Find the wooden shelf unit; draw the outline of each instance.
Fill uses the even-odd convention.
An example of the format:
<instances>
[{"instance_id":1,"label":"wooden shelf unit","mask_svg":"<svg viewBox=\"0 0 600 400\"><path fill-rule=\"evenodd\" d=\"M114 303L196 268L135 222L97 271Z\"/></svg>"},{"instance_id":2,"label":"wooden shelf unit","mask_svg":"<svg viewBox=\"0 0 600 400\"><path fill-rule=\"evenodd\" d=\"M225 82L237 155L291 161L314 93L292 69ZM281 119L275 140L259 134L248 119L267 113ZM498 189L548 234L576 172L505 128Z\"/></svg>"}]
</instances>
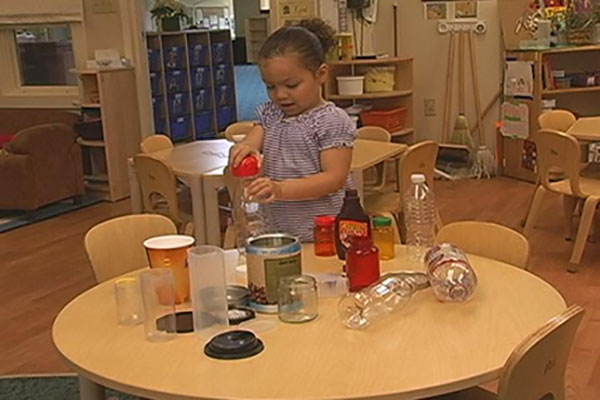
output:
<instances>
[{"instance_id":1,"label":"wooden shelf unit","mask_svg":"<svg viewBox=\"0 0 600 400\"><path fill-rule=\"evenodd\" d=\"M505 60L527 61L533 63L533 98L517 98L505 97L505 100L512 100L526 104L529 108L529 137L539 129L537 120L542 111L542 100L554 99L556 103L556 109L567 109L579 116L589 116L598 114L598 105L600 101L600 86L574 87L559 89L548 89L544 87L544 69L548 64L554 70L563 70L568 74L595 70L600 72L600 45L589 45L554 48L538 51L533 50L513 51L506 51ZM502 162L504 175L532 182L536 182L536 171L524 167L522 161L526 144L525 139L502 137L503 157Z\"/></svg>"},{"instance_id":2,"label":"wooden shelf unit","mask_svg":"<svg viewBox=\"0 0 600 400\"><path fill-rule=\"evenodd\" d=\"M74 71L78 74L80 87L80 105L84 114L86 108L94 108L99 112L102 123L102 140L86 140L80 137L77 141L82 147L86 189L109 201L116 201L129 196L129 184L127 168L127 159L137 153L141 136L138 114L138 104L134 70L130 68Z\"/></svg>"},{"instance_id":3,"label":"wooden shelf unit","mask_svg":"<svg viewBox=\"0 0 600 400\"><path fill-rule=\"evenodd\" d=\"M328 79L324 86L324 94L325 98L334 102L339 106L344 108L360 102L372 105L374 110L387 110L403 106L407 108L407 113L405 125L402 129L391 133L393 142L412 143L414 140L413 109L413 58L406 58L387 57L375 59L328 62L330 71ZM369 68L379 66L392 66L396 67L394 90L389 92L365 93L358 95L339 95L337 89L337 76L357 76L364 75Z\"/></svg>"},{"instance_id":4,"label":"wooden shelf unit","mask_svg":"<svg viewBox=\"0 0 600 400\"><path fill-rule=\"evenodd\" d=\"M178 32L147 33L147 44L149 52L158 52L158 64L149 59L151 79L158 79L160 84L152 86L152 97L155 132L167 135L175 142L180 142L213 138L228 125L237 120L234 67L231 34L229 30L191 30ZM173 47L179 48L183 62L174 66L167 62L165 54L169 55ZM183 75L183 84L176 89L174 74ZM178 110L172 105L180 99L186 104L184 110ZM194 59L193 49L196 45L202 48L201 57ZM198 78L204 73L203 79ZM195 101L200 98L204 101ZM202 80L201 84L195 83Z\"/></svg>"},{"instance_id":5,"label":"wooden shelf unit","mask_svg":"<svg viewBox=\"0 0 600 400\"><path fill-rule=\"evenodd\" d=\"M257 63L259 50L270 33L270 23L269 16L263 15L265 16L260 16L250 17L245 19L245 40L247 63Z\"/></svg>"}]
</instances>

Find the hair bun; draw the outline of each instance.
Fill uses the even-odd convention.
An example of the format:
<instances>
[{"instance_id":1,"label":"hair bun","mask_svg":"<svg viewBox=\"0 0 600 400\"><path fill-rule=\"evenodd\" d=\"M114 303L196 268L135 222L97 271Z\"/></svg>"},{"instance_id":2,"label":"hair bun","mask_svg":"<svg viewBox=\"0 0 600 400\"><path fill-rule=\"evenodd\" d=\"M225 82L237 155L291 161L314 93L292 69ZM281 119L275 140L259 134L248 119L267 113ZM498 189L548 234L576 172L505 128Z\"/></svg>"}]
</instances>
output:
<instances>
[{"instance_id":1,"label":"hair bun","mask_svg":"<svg viewBox=\"0 0 600 400\"><path fill-rule=\"evenodd\" d=\"M322 47L325 54L333 47L336 41L335 36L336 32L330 25L321 19L317 18L313 18L309 19L305 19L300 21L297 25L303 28L314 34L318 39Z\"/></svg>"}]
</instances>

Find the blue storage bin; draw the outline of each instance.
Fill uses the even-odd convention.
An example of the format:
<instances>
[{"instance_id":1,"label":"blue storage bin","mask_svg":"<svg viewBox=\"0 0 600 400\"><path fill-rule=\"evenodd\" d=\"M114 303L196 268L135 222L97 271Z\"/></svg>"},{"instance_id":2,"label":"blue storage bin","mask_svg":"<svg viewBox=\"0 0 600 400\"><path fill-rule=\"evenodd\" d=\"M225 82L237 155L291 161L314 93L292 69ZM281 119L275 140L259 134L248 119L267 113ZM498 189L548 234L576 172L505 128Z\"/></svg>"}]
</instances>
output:
<instances>
[{"instance_id":1,"label":"blue storage bin","mask_svg":"<svg viewBox=\"0 0 600 400\"><path fill-rule=\"evenodd\" d=\"M222 130L228 126L232 121L233 117L232 108L229 106L225 106L227 107L222 107L217 110L217 126L218 130Z\"/></svg>"},{"instance_id":2,"label":"blue storage bin","mask_svg":"<svg viewBox=\"0 0 600 400\"><path fill-rule=\"evenodd\" d=\"M204 140L215 139L217 135L216 132L212 131L207 131L209 132L197 133L196 135L196 139L199 140Z\"/></svg>"},{"instance_id":3,"label":"blue storage bin","mask_svg":"<svg viewBox=\"0 0 600 400\"><path fill-rule=\"evenodd\" d=\"M222 64L221 65L217 65L214 69L214 73L215 85L221 85L230 84L229 67L229 66Z\"/></svg>"},{"instance_id":4,"label":"blue storage bin","mask_svg":"<svg viewBox=\"0 0 600 400\"><path fill-rule=\"evenodd\" d=\"M196 138L200 134L209 131L212 127L212 115L211 111L203 111L195 114L195 120Z\"/></svg>"},{"instance_id":5,"label":"blue storage bin","mask_svg":"<svg viewBox=\"0 0 600 400\"><path fill-rule=\"evenodd\" d=\"M206 58L207 51L207 47L202 44L196 44L189 47L189 51L190 65L194 67L196 66L207 65L207 56Z\"/></svg>"},{"instance_id":6,"label":"blue storage bin","mask_svg":"<svg viewBox=\"0 0 600 400\"><path fill-rule=\"evenodd\" d=\"M170 116L174 117L175 116L179 116L187 113L187 109L188 93L176 93L168 96L168 104L169 112Z\"/></svg>"},{"instance_id":7,"label":"blue storage bin","mask_svg":"<svg viewBox=\"0 0 600 400\"><path fill-rule=\"evenodd\" d=\"M213 62L217 64L229 62L229 42L218 42L212 44L212 54Z\"/></svg>"},{"instance_id":8,"label":"blue storage bin","mask_svg":"<svg viewBox=\"0 0 600 400\"><path fill-rule=\"evenodd\" d=\"M152 98L153 114L155 119L161 116L162 114L163 96L156 96Z\"/></svg>"},{"instance_id":9,"label":"blue storage bin","mask_svg":"<svg viewBox=\"0 0 600 400\"><path fill-rule=\"evenodd\" d=\"M199 67L192 69L191 73L192 87L196 89L204 87L208 87L210 85L209 72L208 67Z\"/></svg>"},{"instance_id":10,"label":"blue storage bin","mask_svg":"<svg viewBox=\"0 0 600 400\"><path fill-rule=\"evenodd\" d=\"M147 50L148 56L149 71L160 71L160 51L161 50L157 49L148 48Z\"/></svg>"},{"instance_id":11,"label":"blue storage bin","mask_svg":"<svg viewBox=\"0 0 600 400\"><path fill-rule=\"evenodd\" d=\"M231 103L232 93L232 87L228 85L222 85L215 88L215 100L218 107L225 106Z\"/></svg>"},{"instance_id":12,"label":"blue storage bin","mask_svg":"<svg viewBox=\"0 0 600 400\"><path fill-rule=\"evenodd\" d=\"M168 69L180 69L185 68L185 48L181 46L174 46L172 47L164 48L164 53L165 51L164 57L165 67Z\"/></svg>"},{"instance_id":13,"label":"blue storage bin","mask_svg":"<svg viewBox=\"0 0 600 400\"><path fill-rule=\"evenodd\" d=\"M167 92L170 93L180 92L185 90L185 82L186 70L170 70L166 72L166 84Z\"/></svg>"},{"instance_id":14,"label":"blue storage bin","mask_svg":"<svg viewBox=\"0 0 600 400\"><path fill-rule=\"evenodd\" d=\"M210 109L211 104L210 91L207 89L199 89L193 93L192 102L193 102L194 112L196 113L202 110Z\"/></svg>"},{"instance_id":15,"label":"blue storage bin","mask_svg":"<svg viewBox=\"0 0 600 400\"><path fill-rule=\"evenodd\" d=\"M150 82L151 90L152 94L156 94L160 93L160 73L152 72L150 74Z\"/></svg>"},{"instance_id":16,"label":"blue storage bin","mask_svg":"<svg viewBox=\"0 0 600 400\"><path fill-rule=\"evenodd\" d=\"M155 130L154 128L155 133L159 133L166 134L166 127L165 118L159 117L155 117L154 120L154 124Z\"/></svg>"},{"instance_id":17,"label":"blue storage bin","mask_svg":"<svg viewBox=\"0 0 600 400\"><path fill-rule=\"evenodd\" d=\"M171 119L170 124L170 135L173 140L177 140L184 139L188 137L188 131L190 120L188 115Z\"/></svg>"}]
</instances>

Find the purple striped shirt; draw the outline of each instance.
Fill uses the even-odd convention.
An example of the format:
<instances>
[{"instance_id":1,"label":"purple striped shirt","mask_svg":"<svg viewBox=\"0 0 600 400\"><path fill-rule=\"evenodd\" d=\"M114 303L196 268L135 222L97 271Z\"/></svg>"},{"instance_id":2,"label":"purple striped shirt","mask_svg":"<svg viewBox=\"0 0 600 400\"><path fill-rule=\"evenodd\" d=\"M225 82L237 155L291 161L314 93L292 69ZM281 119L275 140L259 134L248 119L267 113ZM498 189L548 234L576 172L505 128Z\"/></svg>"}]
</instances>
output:
<instances>
[{"instance_id":1,"label":"purple striped shirt","mask_svg":"<svg viewBox=\"0 0 600 400\"><path fill-rule=\"evenodd\" d=\"M345 147L352 147L356 132L355 126L345 111L330 102L293 117L286 117L281 109L270 101L258 107L257 111L260 123L265 131L263 147L263 167L264 175L276 181L305 177L322 172L320 152L327 149ZM337 191L316 199L296 201L276 201L265 206L265 210L275 231L290 233L300 237L303 242L313 240L313 220L316 215L334 215L338 213L343 201L344 187ZM348 175L346 187L351 186L351 179Z\"/></svg>"}]
</instances>

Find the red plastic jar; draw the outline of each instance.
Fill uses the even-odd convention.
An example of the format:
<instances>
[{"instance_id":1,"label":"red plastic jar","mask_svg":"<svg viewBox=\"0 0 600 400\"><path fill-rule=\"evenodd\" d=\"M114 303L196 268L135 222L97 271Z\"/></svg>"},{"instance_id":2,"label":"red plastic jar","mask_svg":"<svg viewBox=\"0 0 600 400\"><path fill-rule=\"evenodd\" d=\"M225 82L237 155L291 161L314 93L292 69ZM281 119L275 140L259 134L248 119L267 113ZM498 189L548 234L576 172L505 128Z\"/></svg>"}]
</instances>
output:
<instances>
[{"instance_id":1,"label":"red plastic jar","mask_svg":"<svg viewBox=\"0 0 600 400\"><path fill-rule=\"evenodd\" d=\"M335 216L327 215L314 217L314 249L315 255L324 257L336 255L334 235L335 220Z\"/></svg>"}]
</instances>

